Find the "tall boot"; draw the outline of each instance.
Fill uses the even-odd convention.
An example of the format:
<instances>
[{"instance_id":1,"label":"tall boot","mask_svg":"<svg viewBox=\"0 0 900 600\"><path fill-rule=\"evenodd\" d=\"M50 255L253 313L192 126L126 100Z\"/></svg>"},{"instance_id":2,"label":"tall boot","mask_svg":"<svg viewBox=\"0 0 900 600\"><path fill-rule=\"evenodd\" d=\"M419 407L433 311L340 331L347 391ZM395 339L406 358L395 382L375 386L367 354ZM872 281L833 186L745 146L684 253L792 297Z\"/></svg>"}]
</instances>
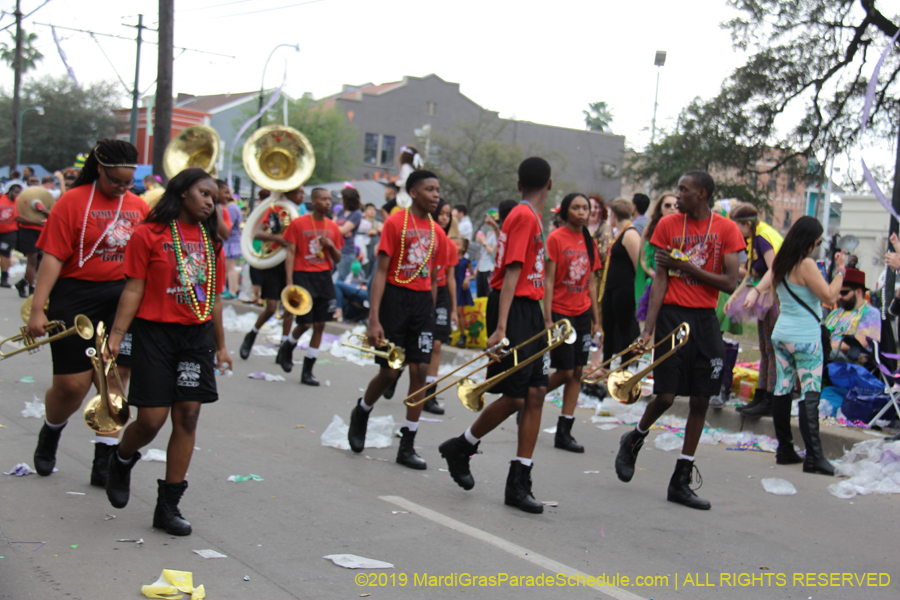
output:
<instances>
[{"instance_id":1,"label":"tall boot","mask_svg":"<svg viewBox=\"0 0 900 600\"><path fill-rule=\"evenodd\" d=\"M19 294L20 298L27 298L29 294L28 293L28 284L24 278L23 278L15 284L15 286Z\"/></svg>"},{"instance_id":2,"label":"tall boot","mask_svg":"<svg viewBox=\"0 0 900 600\"><path fill-rule=\"evenodd\" d=\"M790 419L790 413L792 401L790 394L773 397L772 411L776 437L778 441L778 447L776 453L776 463L784 465L801 463L804 460L794 450Z\"/></svg>"},{"instance_id":3,"label":"tall boot","mask_svg":"<svg viewBox=\"0 0 900 600\"><path fill-rule=\"evenodd\" d=\"M249 357L258 332L252 330L246 334L244 339L240 347L239 353L241 358L245 360Z\"/></svg>"},{"instance_id":4,"label":"tall boot","mask_svg":"<svg viewBox=\"0 0 900 600\"><path fill-rule=\"evenodd\" d=\"M416 454L414 447L414 442L417 431L410 431L406 426L400 429L402 436L400 442L396 462L404 465L410 468L418 470L425 470L427 467L426 462Z\"/></svg>"},{"instance_id":5,"label":"tall boot","mask_svg":"<svg viewBox=\"0 0 900 600\"><path fill-rule=\"evenodd\" d=\"M571 430L574 422L574 418L568 418L560 414L558 421L554 444L556 448L567 450L574 453L584 453L584 447L578 443L571 434Z\"/></svg>"},{"instance_id":6,"label":"tall boot","mask_svg":"<svg viewBox=\"0 0 900 600\"><path fill-rule=\"evenodd\" d=\"M532 487L531 472L533 465L526 466L517 460L511 461L505 491L505 504L511 506L517 507L523 511L540 515L543 511L543 505L535 499L532 493Z\"/></svg>"},{"instance_id":7,"label":"tall boot","mask_svg":"<svg viewBox=\"0 0 900 600\"><path fill-rule=\"evenodd\" d=\"M438 402L437 397L432 397L423 404L423 411L438 415L442 415L445 414L445 410ZM437 391L437 385L431 385L425 392L426 396L433 394Z\"/></svg>"},{"instance_id":8,"label":"tall boot","mask_svg":"<svg viewBox=\"0 0 900 600\"><path fill-rule=\"evenodd\" d=\"M357 405L352 411L350 421L348 432L348 440L351 450L356 453L360 453L363 451L366 437L368 420L371 411L365 411L360 405L364 398L360 398Z\"/></svg>"},{"instance_id":9,"label":"tall boot","mask_svg":"<svg viewBox=\"0 0 900 600\"><path fill-rule=\"evenodd\" d=\"M685 459L679 459L676 464L675 470L670 480L667 495L667 500L672 502L679 503L691 508L702 510L709 510L711 506L709 502L698 497L690 487L693 471L697 470L698 480L698 490L702 485L702 478L693 461Z\"/></svg>"},{"instance_id":10,"label":"tall boot","mask_svg":"<svg viewBox=\"0 0 900 600\"><path fill-rule=\"evenodd\" d=\"M831 476L835 474L834 468L824 455L819 434L819 410L820 392L806 392L804 396L804 402L801 402L801 413L805 413L806 419L806 428L807 432L804 438L806 445L806 457L803 464L803 472L823 474Z\"/></svg>"},{"instance_id":11,"label":"tall boot","mask_svg":"<svg viewBox=\"0 0 900 600\"><path fill-rule=\"evenodd\" d=\"M118 454L118 445L110 447L108 478L106 484L106 494L112 506L120 509L125 507L129 501L130 493L130 482L131 472L137 462L141 457L141 453L136 451L127 463L122 463Z\"/></svg>"},{"instance_id":12,"label":"tall boot","mask_svg":"<svg viewBox=\"0 0 900 600\"><path fill-rule=\"evenodd\" d=\"M620 440L620 447L615 460L615 470L619 479L624 482L629 482L633 478L636 460L639 451L643 444L646 434L639 433L636 428L623 435Z\"/></svg>"},{"instance_id":13,"label":"tall boot","mask_svg":"<svg viewBox=\"0 0 900 600\"><path fill-rule=\"evenodd\" d=\"M739 412L749 409L754 409L762 403L764 402L766 391L757 388L754 393L753 399L748 403L744 405L737 406L735 410Z\"/></svg>"},{"instance_id":14,"label":"tall boot","mask_svg":"<svg viewBox=\"0 0 900 600\"><path fill-rule=\"evenodd\" d=\"M447 462L449 472L454 481L465 490L470 490L474 487L475 482L470 470L469 463L471 456L477 453L480 442L473 445L467 441L464 434L456 438L452 438L442 443L439 447L439 451L441 455Z\"/></svg>"},{"instance_id":15,"label":"tall boot","mask_svg":"<svg viewBox=\"0 0 900 600\"><path fill-rule=\"evenodd\" d=\"M90 483L93 486L105 488L108 476L109 464L109 457L114 446L98 442L94 444L94 458L92 464Z\"/></svg>"},{"instance_id":16,"label":"tall boot","mask_svg":"<svg viewBox=\"0 0 900 600\"><path fill-rule=\"evenodd\" d=\"M280 365L285 373L289 373L293 370L293 352L296 345L287 340L282 342L275 360L276 364Z\"/></svg>"},{"instance_id":17,"label":"tall boot","mask_svg":"<svg viewBox=\"0 0 900 600\"><path fill-rule=\"evenodd\" d=\"M763 391L761 395L762 400L758 403L752 406L748 404L741 411L741 415L749 417L753 417L772 416L772 402L773 396L771 392Z\"/></svg>"},{"instance_id":18,"label":"tall boot","mask_svg":"<svg viewBox=\"0 0 900 600\"><path fill-rule=\"evenodd\" d=\"M34 455L35 469L40 476L48 476L52 473L56 463L56 456L58 445L62 430L66 427L66 422L56 429L50 428L45 422L42 427Z\"/></svg>"},{"instance_id":19,"label":"tall boot","mask_svg":"<svg viewBox=\"0 0 900 600\"><path fill-rule=\"evenodd\" d=\"M189 522L184 519L178 507L179 502L188 486L188 482L184 481L176 483L167 483L163 480L158 480L158 498L153 519L153 528L165 530L170 535L184 536L192 534L192 528Z\"/></svg>"},{"instance_id":20,"label":"tall boot","mask_svg":"<svg viewBox=\"0 0 900 600\"><path fill-rule=\"evenodd\" d=\"M384 392L383 397L386 399L390 399L394 396L396 389L397 384L399 380L403 374L404 368L401 368L398 372L397 376Z\"/></svg>"},{"instance_id":21,"label":"tall boot","mask_svg":"<svg viewBox=\"0 0 900 600\"><path fill-rule=\"evenodd\" d=\"M303 369L301 376L301 383L310 386L319 386L320 384L317 378L313 375L312 371L316 358L307 357L304 358Z\"/></svg>"},{"instance_id":22,"label":"tall boot","mask_svg":"<svg viewBox=\"0 0 900 600\"><path fill-rule=\"evenodd\" d=\"M1 273L0 274L0 287L5 288L9 288L12 286L9 282L9 276L8 272L3 272Z\"/></svg>"}]
</instances>

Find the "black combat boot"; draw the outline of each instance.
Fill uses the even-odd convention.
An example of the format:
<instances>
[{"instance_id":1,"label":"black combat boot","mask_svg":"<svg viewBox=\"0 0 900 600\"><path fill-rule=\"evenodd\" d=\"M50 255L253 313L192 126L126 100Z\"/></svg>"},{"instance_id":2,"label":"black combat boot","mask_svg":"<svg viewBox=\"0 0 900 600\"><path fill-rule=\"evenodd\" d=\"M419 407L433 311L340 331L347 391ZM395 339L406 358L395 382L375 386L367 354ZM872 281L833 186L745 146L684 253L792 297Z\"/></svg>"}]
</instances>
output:
<instances>
[{"instance_id":1,"label":"black combat boot","mask_svg":"<svg viewBox=\"0 0 900 600\"><path fill-rule=\"evenodd\" d=\"M436 397L432 397L423 404L423 411L438 415L442 415L445 413L445 409L438 403L438 399ZM437 385L432 385L426 390L425 395L427 396L433 394L437 391Z\"/></svg>"},{"instance_id":2,"label":"black combat boot","mask_svg":"<svg viewBox=\"0 0 900 600\"><path fill-rule=\"evenodd\" d=\"M56 463L56 456L58 445L62 430L66 427L66 422L56 429L49 427L45 421L40 432L37 446L35 450L34 457L35 469L40 476L48 476L52 473Z\"/></svg>"},{"instance_id":3,"label":"black combat boot","mask_svg":"<svg viewBox=\"0 0 900 600\"><path fill-rule=\"evenodd\" d=\"M283 341L280 346L275 360L276 364L280 365L284 372L289 373L293 370L293 352L296 345L288 341Z\"/></svg>"},{"instance_id":4,"label":"black combat boot","mask_svg":"<svg viewBox=\"0 0 900 600\"><path fill-rule=\"evenodd\" d=\"M796 452L794 448L790 420L790 414L792 402L790 394L773 397L772 407L773 420L778 446L776 453L776 463L784 465L801 463L803 460Z\"/></svg>"},{"instance_id":5,"label":"black combat boot","mask_svg":"<svg viewBox=\"0 0 900 600\"><path fill-rule=\"evenodd\" d=\"M164 530L170 535L183 536L192 534L192 528L189 522L184 519L178 507L180 501L188 486L188 482L184 481L177 483L166 483L162 480L158 480L158 498L154 514L153 523L153 528Z\"/></svg>"},{"instance_id":6,"label":"black combat boot","mask_svg":"<svg viewBox=\"0 0 900 600\"><path fill-rule=\"evenodd\" d=\"M803 465L803 472L823 474L831 476L835 474L834 468L824 455L819 434L819 412L820 392L805 392L804 401L800 402L800 416L805 422L801 429L806 447L806 455Z\"/></svg>"},{"instance_id":7,"label":"black combat boot","mask_svg":"<svg viewBox=\"0 0 900 600\"><path fill-rule=\"evenodd\" d=\"M120 509L125 507L129 501L130 493L130 484L131 472L135 464L141 457L141 453L136 451L127 463L122 463L118 454L118 445L111 447L109 459L108 480L107 478L106 489L107 496L112 506Z\"/></svg>"},{"instance_id":8,"label":"black combat boot","mask_svg":"<svg viewBox=\"0 0 900 600\"><path fill-rule=\"evenodd\" d=\"M9 281L9 276L8 272L2 272L0 275L0 287L5 288L10 288L12 287Z\"/></svg>"},{"instance_id":9,"label":"black combat boot","mask_svg":"<svg viewBox=\"0 0 900 600\"><path fill-rule=\"evenodd\" d=\"M554 444L556 448L567 450L574 453L584 453L584 447L578 443L571 434L571 430L575 419L560 415L558 419L557 427Z\"/></svg>"},{"instance_id":10,"label":"black combat boot","mask_svg":"<svg viewBox=\"0 0 900 600\"><path fill-rule=\"evenodd\" d=\"M615 460L615 467L616 473L619 479L624 482L629 482L633 478L636 460L639 451L643 444L646 434L641 434L635 429L621 436L620 443L620 447Z\"/></svg>"},{"instance_id":11,"label":"black combat boot","mask_svg":"<svg viewBox=\"0 0 900 600\"><path fill-rule=\"evenodd\" d=\"M240 347L240 357L245 360L250 356L256 337L258 332L252 331L247 333Z\"/></svg>"},{"instance_id":12,"label":"black combat boot","mask_svg":"<svg viewBox=\"0 0 900 600\"><path fill-rule=\"evenodd\" d=\"M764 403L765 397L765 390L757 388L754 393L753 399L748 403L737 407L734 409L738 412L742 412L748 409L756 409L760 404Z\"/></svg>"},{"instance_id":13,"label":"black combat boot","mask_svg":"<svg viewBox=\"0 0 900 600\"><path fill-rule=\"evenodd\" d=\"M749 417L756 417L773 416L772 405L773 397L771 393L767 392L763 392L761 401L754 405L749 404L740 411L742 415Z\"/></svg>"},{"instance_id":14,"label":"black combat boot","mask_svg":"<svg viewBox=\"0 0 900 600\"><path fill-rule=\"evenodd\" d=\"M369 416L371 411L365 411L360 405L364 399L360 398L357 405L353 410L351 414L348 435L348 440L352 451L356 453L362 452L364 448L367 427Z\"/></svg>"},{"instance_id":15,"label":"black combat boot","mask_svg":"<svg viewBox=\"0 0 900 600\"><path fill-rule=\"evenodd\" d=\"M310 386L318 386L321 384L312 372L313 368L317 358L304 357L303 370L301 376L301 383Z\"/></svg>"},{"instance_id":16,"label":"black combat boot","mask_svg":"<svg viewBox=\"0 0 900 600\"><path fill-rule=\"evenodd\" d=\"M109 458L114 446L101 443L95 443L90 482L91 486L101 487L105 488L108 476L109 466Z\"/></svg>"},{"instance_id":17,"label":"black combat boot","mask_svg":"<svg viewBox=\"0 0 900 600\"><path fill-rule=\"evenodd\" d=\"M28 284L24 278L23 278L14 285L18 291L20 298L27 298L29 294L28 293Z\"/></svg>"},{"instance_id":18,"label":"black combat boot","mask_svg":"<svg viewBox=\"0 0 900 600\"><path fill-rule=\"evenodd\" d=\"M533 465L526 466L517 460L511 461L505 491L505 504L511 506L517 507L523 511L540 515L543 511L543 505L535 499L532 493L532 486L531 473Z\"/></svg>"},{"instance_id":19,"label":"black combat boot","mask_svg":"<svg viewBox=\"0 0 900 600\"><path fill-rule=\"evenodd\" d=\"M454 481L465 490L470 490L474 487L475 482L470 470L469 462L471 456L477 453L480 442L473 445L466 440L465 435L447 440L439 446L439 451L441 455L447 462L449 472Z\"/></svg>"},{"instance_id":20,"label":"black combat boot","mask_svg":"<svg viewBox=\"0 0 900 600\"><path fill-rule=\"evenodd\" d=\"M676 464L675 470L670 480L667 497L668 501L679 503L691 508L702 510L709 510L711 506L709 502L698 497L690 487L692 480L692 473L696 469L698 477L698 490L702 485L702 478L693 461L685 459L679 459Z\"/></svg>"},{"instance_id":21,"label":"black combat boot","mask_svg":"<svg viewBox=\"0 0 900 600\"><path fill-rule=\"evenodd\" d=\"M425 470L427 467L426 462L416 454L414 447L414 442L417 431L410 431L406 426L400 429L402 437L399 446L396 462L416 470Z\"/></svg>"}]
</instances>

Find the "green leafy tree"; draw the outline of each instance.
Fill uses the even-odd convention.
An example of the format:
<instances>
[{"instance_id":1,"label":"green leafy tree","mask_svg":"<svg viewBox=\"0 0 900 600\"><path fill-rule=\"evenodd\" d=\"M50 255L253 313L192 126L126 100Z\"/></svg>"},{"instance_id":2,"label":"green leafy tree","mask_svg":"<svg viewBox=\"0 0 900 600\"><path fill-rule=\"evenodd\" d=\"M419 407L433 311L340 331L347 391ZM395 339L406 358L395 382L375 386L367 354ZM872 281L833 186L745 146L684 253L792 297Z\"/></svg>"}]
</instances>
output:
<instances>
[{"instance_id":1,"label":"green leafy tree","mask_svg":"<svg viewBox=\"0 0 900 600\"><path fill-rule=\"evenodd\" d=\"M36 68L37 62L43 60L43 54L33 46L38 37L36 33L27 33L23 31L23 38L21 60L21 71L23 75L28 72ZM4 42L0 43L0 58L7 63L10 68L14 68L15 50L16 45L14 32L10 32L11 43Z\"/></svg>"},{"instance_id":2,"label":"green leafy tree","mask_svg":"<svg viewBox=\"0 0 900 600\"><path fill-rule=\"evenodd\" d=\"M308 183L312 185L337 181L347 178L352 164L352 157L359 154L357 129L346 118L344 114L335 108L325 108L316 105L312 98L303 98L289 105L288 120L289 125L300 131L307 137L314 149L316 160L315 171Z\"/></svg>"},{"instance_id":3,"label":"green leafy tree","mask_svg":"<svg viewBox=\"0 0 900 600\"><path fill-rule=\"evenodd\" d=\"M77 88L67 76L55 77L48 76L28 81L23 86L20 106L41 106L45 109L43 117L32 111L26 114L22 132L22 163L38 163L50 171L71 166L74 162L77 154L89 152L96 140L114 136L116 129L116 118L112 111L119 105L121 100L116 85L111 82L99 82ZM12 133L10 129L11 120L12 94L7 90L0 90L0 164L11 164L15 159L10 150Z\"/></svg>"},{"instance_id":4,"label":"green leafy tree","mask_svg":"<svg viewBox=\"0 0 900 600\"><path fill-rule=\"evenodd\" d=\"M610 131L611 124L613 120L612 112L605 101L600 101L589 104L589 110L583 111L587 128L592 131L599 131L603 132Z\"/></svg>"}]
</instances>

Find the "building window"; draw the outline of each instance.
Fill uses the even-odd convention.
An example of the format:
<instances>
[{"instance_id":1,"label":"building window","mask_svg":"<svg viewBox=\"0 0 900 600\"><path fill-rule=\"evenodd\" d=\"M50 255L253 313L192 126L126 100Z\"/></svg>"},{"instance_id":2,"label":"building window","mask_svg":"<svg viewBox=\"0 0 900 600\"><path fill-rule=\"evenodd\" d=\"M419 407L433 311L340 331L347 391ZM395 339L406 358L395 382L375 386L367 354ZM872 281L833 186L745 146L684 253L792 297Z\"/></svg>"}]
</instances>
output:
<instances>
[{"instance_id":1,"label":"building window","mask_svg":"<svg viewBox=\"0 0 900 600\"><path fill-rule=\"evenodd\" d=\"M390 166L394 160L396 138L393 136L382 135L381 138L381 149L380 153L381 157L381 165L385 166Z\"/></svg>"},{"instance_id":2,"label":"building window","mask_svg":"<svg viewBox=\"0 0 900 600\"><path fill-rule=\"evenodd\" d=\"M777 179L775 175L770 173L768 181L768 189L771 193L776 191Z\"/></svg>"},{"instance_id":3,"label":"building window","mask_svg":"<svg viewBox=\"0 0 900 600\"><path fill-rule=\"evenodd\" d=\"M792 225L792 210L785 210L784 214L783 229L786 230L790 229Z\"/></svg>"},{"instance_id":4,"label":"building window","mask_svg":"<svg viewBox=\"0 0 900 600\"><path fill-rule=\"evenodd\" d=\"M429 101L426 104L426 116L436 116L437 112L437 103Z\"/></svg>"},{"instance_id":5,"label":"building window","mask_svg":"<svg viewBox=\"0 0 900 600\"><path fill-rule=\"evenodd\" d=\"M367 133L365 137L364 156L364 163L375 165L377 161L379 136L378 134Z\"/></svg>"},{"instance_id":6,"label":"building window","mask_svg":"<svg viewBox=\"0 0 900 600\"><path fill-rule=\"evenodd\" d=\"M796 185L795 180L793 175L790 175L788 179L787 186L787 191L790 192L794 192L796 188Z\"/></svg>"}]
</instances>

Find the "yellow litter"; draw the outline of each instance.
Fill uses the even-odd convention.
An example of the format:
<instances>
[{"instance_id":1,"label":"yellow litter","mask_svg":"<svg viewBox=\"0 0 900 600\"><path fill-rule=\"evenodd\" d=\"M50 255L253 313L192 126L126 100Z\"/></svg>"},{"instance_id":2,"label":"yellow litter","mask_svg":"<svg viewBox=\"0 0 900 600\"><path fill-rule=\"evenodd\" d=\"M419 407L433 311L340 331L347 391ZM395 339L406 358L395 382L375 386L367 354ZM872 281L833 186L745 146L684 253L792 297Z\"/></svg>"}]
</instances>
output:
<instances>
[{"instance_id":1,"label":"yellow litter","mask_svg":"<svg viewBox=\"0 0 900 600\"><path fill-rule=\"evenodd\" d=\"M182 593L190 594L191 600L201 600L206 597L204 586L202 585L194 588L192 578L192 572L179 571L168 569L164 569L159 578L155 583L148 585L143 585L141 591L146 597L167 600L177 600L183 597Z\"/></svg>"}]
</instances>

